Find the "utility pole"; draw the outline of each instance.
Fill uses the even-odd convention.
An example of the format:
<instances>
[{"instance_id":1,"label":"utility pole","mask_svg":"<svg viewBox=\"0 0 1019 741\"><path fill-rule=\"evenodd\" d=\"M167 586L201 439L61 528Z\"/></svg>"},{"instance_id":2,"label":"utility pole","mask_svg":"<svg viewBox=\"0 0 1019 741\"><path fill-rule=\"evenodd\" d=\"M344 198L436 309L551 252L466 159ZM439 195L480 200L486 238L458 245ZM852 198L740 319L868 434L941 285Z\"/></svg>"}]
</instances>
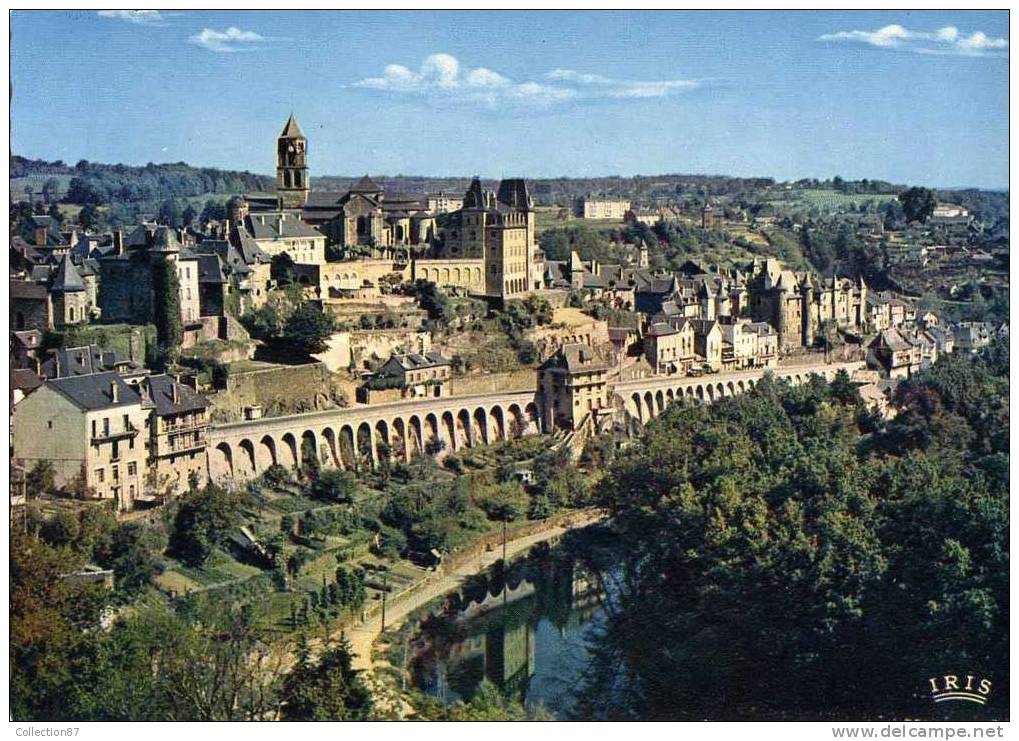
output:
<instances>
[{"instance_id":1,"label":"utility pole","mask_svg":"<svg viewBox=\"0 0 1019 741\"><path fill-rule=\"evenodd\" d=\"M385 632L386 610L386 604L388 588L388 572L384 572L383 577L382 607L381 616L381 625L380 634Z\"/></svg>"}]
</instances>

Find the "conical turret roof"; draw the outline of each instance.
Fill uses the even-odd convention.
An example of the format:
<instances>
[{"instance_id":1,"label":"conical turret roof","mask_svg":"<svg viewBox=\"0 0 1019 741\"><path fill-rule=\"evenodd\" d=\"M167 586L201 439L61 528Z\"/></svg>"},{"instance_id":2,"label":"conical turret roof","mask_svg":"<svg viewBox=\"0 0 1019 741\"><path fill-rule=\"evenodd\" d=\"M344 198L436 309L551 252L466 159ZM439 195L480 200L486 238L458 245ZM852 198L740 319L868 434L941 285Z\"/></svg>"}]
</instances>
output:
<instances>
[{"instance_id":1,"label":"conical turret roof","mask_svg":"<svg viewBox=\"0 0 1019 741\"><path fill-rule=\"evenodd\" d=\"M53 278L51 286L51 290L55 292L71 292L84 291L85 287L84 283L77 269L70 259L70 256L65 254L62 259Z\"/></svg>"}]
</instances>

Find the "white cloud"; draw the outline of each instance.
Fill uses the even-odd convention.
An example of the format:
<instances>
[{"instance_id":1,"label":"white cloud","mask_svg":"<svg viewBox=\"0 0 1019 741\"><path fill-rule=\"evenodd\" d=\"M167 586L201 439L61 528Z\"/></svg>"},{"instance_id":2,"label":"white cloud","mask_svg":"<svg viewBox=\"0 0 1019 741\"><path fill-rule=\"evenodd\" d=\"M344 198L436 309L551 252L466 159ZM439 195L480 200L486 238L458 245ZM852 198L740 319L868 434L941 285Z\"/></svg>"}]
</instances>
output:
<instances>
[{"instance_id":1,"label":"white cloud","mask_svg":"<svg viewBox=\"0 0 1019 741\"><path fill-rule=\"evenodd\" d=\"M880 48L900 50L924 54L970 56L1006 56L1009 43L1007 39L990 37L980 30L967 35L954 26L946 26L934 32L913 31L895 23L873 31L854 30L825 34L818 38L822 41L860 43Z\"/></svg>"},{"instance_id":2,"label":"white cloud","mask_svg":"<svg viewBox=\"0 0 1019 741\"><path fill-rule=\"evenodd\" d=\"M101 10L96 13L102 17L116 19L139 25L154 25L162 23L166 18L157 10Z\"/></svg>"},{"instance_id":3,"label":"white cloud","mask_svg":"<svg viewBox=\"0 0 1019 741\"><path fill-rule=\"evenodd\" d=\"M548 106L573 100L594 99L665 97L673 92L695 88L699 84L691 80L668 80L634 81L617 80L600 75L583 73L567 69L556 69L530 80L517 81L485 67L462 70L459 61L448 53L428 55L416 72L401 64L390 64L384 68L381 76L368 78L352 83L357 87L400 93L424 95L433 94L445 98L489 105L505 102L538 106Z\"/></svg>"},{"instance_id":4,"label":"white cloud","mask_svg":"<svg viewBox=\"0 0 1019 741\"><path fill-rule=\"evenodd\" d=\"M236 27L231 26L224 31L218 31L206 28L199 33L189 37L189 42L198 45L215 52L226 53L251 50L251 45L260 43L267 40L257 33L252 31L244 31Z\"/></svg>"}]
</instances>

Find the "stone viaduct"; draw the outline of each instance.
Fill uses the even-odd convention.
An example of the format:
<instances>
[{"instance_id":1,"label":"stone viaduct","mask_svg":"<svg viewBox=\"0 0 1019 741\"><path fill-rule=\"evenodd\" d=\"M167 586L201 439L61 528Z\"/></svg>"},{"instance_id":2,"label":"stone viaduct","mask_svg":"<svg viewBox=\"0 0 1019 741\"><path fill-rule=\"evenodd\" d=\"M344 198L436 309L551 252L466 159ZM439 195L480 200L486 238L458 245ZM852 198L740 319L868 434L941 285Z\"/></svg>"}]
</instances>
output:
<instances>
[{"instance_id":1,"label":"stone viaduct","mask_svg":"<svg viewBox=\"0 0 1019 741\"><path fill-rule=\"evenodd\" d=\"M211 425L209 434L208 461L209 477L216 480L226 477L243 480L256 476L274 463L292 468L313 455L323 466L352 470L376 465L386 456L396 461L408 461L417 453L434 453L441 449L452 452L530 434L552 431L541 429L541 400L531 390L489 394L410 400ZM864 365L861 361L785 368L759 369L693 378L682 376L652 376L613 384L611 392L614 408L624 410L630 418L643 425L663 412L671 402L687 398L709 402L752 389L767 371L794 384L805 383L813 373L830 380L839 369L854 370Z\"/></svg>"}]
</instances>

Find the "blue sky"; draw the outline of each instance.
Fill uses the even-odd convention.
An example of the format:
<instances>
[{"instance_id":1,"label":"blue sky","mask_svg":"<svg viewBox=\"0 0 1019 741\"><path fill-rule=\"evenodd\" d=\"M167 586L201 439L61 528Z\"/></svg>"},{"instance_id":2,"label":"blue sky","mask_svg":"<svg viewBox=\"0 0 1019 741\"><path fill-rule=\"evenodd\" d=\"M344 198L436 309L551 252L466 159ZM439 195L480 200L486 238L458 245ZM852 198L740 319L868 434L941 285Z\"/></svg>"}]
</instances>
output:
<instances>
[{"instance_id":1,"label":"blue sky","mask_svg":"<svg viewBox=\"0 0 1019 741\"><path fill-rule=\"evenodd\" d=\"M395 174L521 176L704 173L751 176L875 178L936 186L1008 186L1008 16L1006 12L475 12L108 12L12 11L12 150L32 158L137 163L174 161L268 173L273 170L274 139L292 110L308 136L312 175Z\"/></svg>"}]
</instances>

